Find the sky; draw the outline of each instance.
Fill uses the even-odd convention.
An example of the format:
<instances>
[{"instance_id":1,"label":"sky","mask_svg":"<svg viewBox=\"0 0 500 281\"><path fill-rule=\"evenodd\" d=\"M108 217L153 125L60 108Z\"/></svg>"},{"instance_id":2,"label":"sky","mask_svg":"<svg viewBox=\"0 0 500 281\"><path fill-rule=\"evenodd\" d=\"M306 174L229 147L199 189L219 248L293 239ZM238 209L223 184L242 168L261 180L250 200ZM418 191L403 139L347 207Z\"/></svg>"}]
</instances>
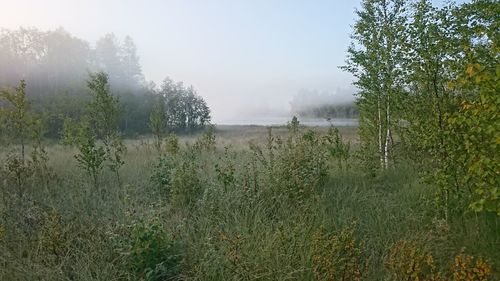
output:
<instances>
[{"instance_id":1,"label":"sky","mask_svg":"<svg viewBox=\"0 0 500 281\"><path fill-rule=\"evenodd\" d=\"M171 0L85 0L78 1L57 0L0 0L0 28L35 27L46 31L61 27L76 36L92 43L105 34L112 32L120 38L130 35L136 43L145 78L158 84L167 76L193 86L207 101L212 110L214 121L219 121L263 115L283 116L289 113L290 101L297 93L305 89L337 93L340 101L351 98L354 92L351 75L339 69L344 63L349 42L350 27L355 21L355 9L361 1L347 0Z\"/></svg>"}]
</instances>

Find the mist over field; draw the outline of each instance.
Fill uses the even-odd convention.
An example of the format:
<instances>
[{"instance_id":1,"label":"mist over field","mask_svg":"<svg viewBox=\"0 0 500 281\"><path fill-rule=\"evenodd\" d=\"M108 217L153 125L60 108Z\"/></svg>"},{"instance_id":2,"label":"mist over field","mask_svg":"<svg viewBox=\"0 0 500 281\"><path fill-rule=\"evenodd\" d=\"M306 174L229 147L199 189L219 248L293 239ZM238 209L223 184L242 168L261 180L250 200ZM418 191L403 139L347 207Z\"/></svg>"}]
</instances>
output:
<instances>
[{"instance_id":1,"label":"mist over field","mask_svg":"<svg viewBox=\"0 0 500 281\"><path fill-rule=\"evenodd\" d=\"M500 281L500 152L500 2L496 0L358 0L354 1L302 0L104 0L1 0L0 5L0 280L151 281L248 280L366 281Z\"/></svg>"},{"instance_id":2,"label":"mist over field","mask_svg":"<svg viewBox=\"0 0 500 281\"><path fill-rule=\"evenodd\" d=\"M137 47L137 53L145 79L159 85L166 76L195 87L204 98L212 109L214 121L238 118L241 113L248 118L254 117L291 115L289 103L302 88L335 93L338 88L349 88L352 76L336 68L344 63L343 55L349 43L349 25L353 23L352 11L360 4L355 2L335 3L324 2L320 5L307 5L300 1L254 1L247 3L240 1L218 1L211 3L200 1L153 1L145 5L139 1L129 1L125 4L119 1L81 1L73 3L66 1L6 1L0 12L0 27L14 30L20 27L28 28L34 27L44 32L62 28L71 35L85 41L90 48L95 47L98 40L108 33L114 33L120 40L130 35ZM342 98L352 98L353 91L342 93ZM61 50L67 56L74 56ZM90 17L92 22L87 24Z\"/></svg>"}]
</instances>

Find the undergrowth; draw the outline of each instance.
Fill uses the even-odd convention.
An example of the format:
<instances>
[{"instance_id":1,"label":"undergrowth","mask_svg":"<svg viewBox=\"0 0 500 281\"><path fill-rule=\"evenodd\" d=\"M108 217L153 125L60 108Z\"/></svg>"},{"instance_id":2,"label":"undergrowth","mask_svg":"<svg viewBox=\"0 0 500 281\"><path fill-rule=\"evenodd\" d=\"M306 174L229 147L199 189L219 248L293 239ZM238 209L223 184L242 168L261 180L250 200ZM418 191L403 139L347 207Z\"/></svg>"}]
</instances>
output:
<instances>
[{"instance_id":1,"label":"undergrowth","mask_svg":"<svg viewBox=\"0 0 500 281\"><path fill-rule=\"evenodd\" d=\"M15 152L16 146L1 150L0 251L0 280L497 280L500 243L498 217L491 214L459 213L444 217L438 208L432 185L421 182L411 163L402 161L394 168L375 175L365 172L362 159L356 158L358 147L344 141L338 130L319 132L304 128L293 122L288 126L289 134L275 134L270 128L265 139L251 142L248 146L217 145L216 130L211 128L196 140L183 143L174 135L169 135L159 151L147 142L140 143L128 141L119 183L112 171L105 170L100 174L98 190L72 157L74 149L57 145L33 149L32 157L22 160Z\"/></svg>"}]
</instances>

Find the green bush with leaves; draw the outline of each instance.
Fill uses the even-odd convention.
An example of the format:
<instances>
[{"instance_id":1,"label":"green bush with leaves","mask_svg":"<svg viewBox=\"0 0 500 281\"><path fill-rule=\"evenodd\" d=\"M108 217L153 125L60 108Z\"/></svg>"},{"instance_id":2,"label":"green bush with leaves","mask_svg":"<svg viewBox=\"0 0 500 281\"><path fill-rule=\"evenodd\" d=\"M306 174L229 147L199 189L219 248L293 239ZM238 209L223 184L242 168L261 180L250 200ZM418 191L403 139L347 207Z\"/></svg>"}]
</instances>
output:
<instances>
[{"instance_id":1,"label":"green bush with leaves","mask_svg":"<svg viewBox=\"0 0 500 281\"><path fill-rule=\"evenodd\" d=\"M324 136L323 140L331 157L337 160L338 165L339 169L343 170L343 167L347 168L348 162L350 155L350 143L343 141L340 133L339 132L338 128L330 127L327 134Z\"/></svg>"},{"instance_id":2,"label":"green bush with leaves","mask_svg":"<svg viewBox=\"0 0 500 281\"><path fill-rule=\"evenodd\" d=\"M170 202L173 206L177 207L186 206L193 206L200 198L203 192L203 187L199 177L197 168L193 159L185 159L176 165L175 169L173 170L172 175L170 187Z\"/></svg>"},{"instance_id":3,"label":"green bush with leaves","mask_svg":"<svg viewBox=\"0 0 500 281\"><path fill-rule=\"evenodd\" d=\"M167 155L159 157L153 167L152 172L150 178L150 182L163 194L167 197L171 196L170 195L170 189L172 181L172 178L175 166L174 167L175 163L173 158Z\"/></svg>"},{"instance_id":4,"label":"green bush with leaves","mask_svg":"<svg viewBox=\"0 0 500 281\"><path fill-rule=\"evenodd\" d=\"M301 135L298 129L298 121L290 123L288 136L285 141L278 137L273 136L270 129L267 140L266 150L256 145L251 145L251 149L256 160L261 163L261 172L259 176L260 180L266 182L266 186L262 185L266 196L275 200L279 200L283 197L298 203L302 203L316 194L317 189L325 180L327 173L327 155L324 147L321 142L321 137L313 131L309 131Z\"/></svg>"},{"instance_id":5,"label":"green bush with leaves","mask_svg":"<svg viewBox=\"0 0 500 281\"><path fill-rule=\"evenodd\" d=\"M230 186L235 183L236 179L235 174L235 167L234 160L234 156L231 155L228 147L224 147L224 154L215 165L215 170L217 175L217 179L223 186L226 192Z\"/></svg>"},{"instance_id":6,"label":"green bush with leaves","mask_svg":"<svg viewBox=\"0 0 500 281\"><path fill-rule=\"evenodd\" d=\"M26 92L26 82L21 79L19 86L12 90L4 90L0 91L0 103L3 99L7 102L7 106L1 106L0 113L5 122L0 126L5 127L7 134L11 136L15 141L21 145L21 157L23 162L25 159L25 145L26 145L30 135L30 129L32 125L33 119L32 113L30 112L31 102L27 99Z\"/></svg>"},{"instance_id":7,"label":"green bush with leaves","mask_svg":"<svg viewBox=\"0 0 500 281\"><path fill-rule=\"evenodd\" d=\"M171 235L166 232L160 224L156 223L136 223L130 227L130 235L126 240L122 242L120 251L125 257L126 264L129 269L136 274L138 278L150 281L169 280L176 280L180 269L180 254L177 246Z\"/></svg>"},{"instance_id":8,"label":"green bush with leaves","mask_svg":"<svg viewBox=\"0 0 500 281\"><path fill-rule=\"evenodd\" d=\"M216 141L215 128L212 124L206 128L204 132L196 141L194 145L194 148L200 150L210 151L214 151L216 148Z\"/></svg>"},{"instance_id":9,"label":"green bush with leaves","mask_svg":"<svg viewBox=\"0 0 500 281\"><path fill-rule=\"evenodd\" d=\"M478 93L472 98L462 102L458 111L447 116L446 120L449 130L445 132L449 143L448 150L449 155L446 164L450 167L461 167L461 170L450 173L443 169L444 176L451 177L455 176L463 186L469 187L472 191L470 195L470 207L475 211L485 211L496 212L500 217L500 108L499 81L500 67L497 63L496 68L490 68L477 64L470 64L467 70L466 76L461 82L461 88Z\"/></svg>"},{"instance_id":10,"label":"green bush with leaves","mask_svg":"<svg viewBox=\"0 0 500 281\"><path fill-rule=\"evenodd\" d=\"M33 175L33 167L30 162L23 160L19 154L10 152L5 160L4 165L1 170L1 174L3 179L3 191L7 194L3 196L5 196L9 193L17 193L20 198L24 196L28 187L28 182ZM11 190L13 186L15 189Z\"/></svg>"},{"instance_id":11,"label":"green bush with leaves","mask_svg":"<svg viewBox=\"0 0 500 281\"><path fill-rule=\"evenodd\" d=\"M165 102L162 96L159 96L157 103L153 107L149 119L149 125L154 137L155 146L158 151L160 151L162 146L163 138L167 130L167 118L165 108Z\"/></svg>"},{"instance_id":12,"label":"green bush with leaves","mask_svg":"<svg viewBox=\"0 0 500 281\"><path fill-rule=\"evenodd\" d=\"M93 186L97 191L99 188L99 175L101 174L106 158L106 152L104 147L98 144L95 133L94 133L88 120L83 120L79 123L72 122L70 119L65 122L65 133L64 142L69 144L76 145L79 152L74 156L78 163L78 166L82 168L88 175L92 181Z\"/></svg>"},{"instance_id":13,"label":"green bush with leaves","mask_svg":"<svg viewBox=\"0 0 500 281\"><path fill-rule=\"evenodd\" d=\"M79 153L75 157L80 167L86 171L92 180L94 186L97 190L99 185L98 178L106 162L109 168L116 176L119 185L121 185L119 170L124 164L123 157L126 152L126 148L118 130L118 120L120 111L118 99L111 94L109 87L107 74L101 72L90 75L90 79L87 84L90 90L92 99L87 106L86 116L77 122L67 118L64 123L63 143L77 146Z\"/></svg>"},{"instance_id":14,"label":"green bush with leaves","mask_svg":"<svg viewBox=\"0 0 500 281\"><path fill-rule=\"evenodd\" d=\"M165 148L166 152L172 154L176 154L178 153L180 149L178 136L176 134L172 133L171 133L166 137L165 142Z\"/></svg>"},{"instance_id":15,"label":"green bush with leaves","mask_svg":"<svg viewBox=\"0 0 500 281\"><path fill-rule=\"evenodd\" d=\"M323 148L320 144L320 138L315 132L309 132L300 137L295 138L291 135L285 144L278 149L275 160L275 165L274 174L276 181L277 192L283 192L291 198L300 202L305 199L310 197L315 194L316 190L323 182L327 174L327 160L325 152Z\"/></svg>"}]
</instances>

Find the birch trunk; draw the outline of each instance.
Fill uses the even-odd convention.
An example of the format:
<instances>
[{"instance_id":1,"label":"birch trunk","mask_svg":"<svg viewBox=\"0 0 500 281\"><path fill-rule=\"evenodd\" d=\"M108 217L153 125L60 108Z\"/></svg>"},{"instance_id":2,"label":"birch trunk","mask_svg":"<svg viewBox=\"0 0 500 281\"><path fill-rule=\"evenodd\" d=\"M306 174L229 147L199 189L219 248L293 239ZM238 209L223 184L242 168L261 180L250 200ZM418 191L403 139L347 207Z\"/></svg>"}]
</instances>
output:
<instances>
[{"instance_id":1,"label":"birch trunk","mask_svg":"<svg viewBox=\"0 0 500 281\"><path fill-rule=\"evenodd\" d=\"M387 97L386 112L386 123L387 129L385 138L384 157L384 168L387 169L389 165L389 161L390 145L391 132L390 119L391 121L390 114L390 103L389 96Z\"/></svg>"},{"instance_id":2,"label":"birch trunk","mask_svg":"<svg viewBox=\"0 0 500 281\"><path fill-rule=\"evenodd\" d=\"M384 156L383 147L382 124L380 98L380 94L378 94L377 101L378 121L378 144L379 150L380 164L382 169L384 169L385 165L384 164Z\"/></svg>"}]
</instances>

